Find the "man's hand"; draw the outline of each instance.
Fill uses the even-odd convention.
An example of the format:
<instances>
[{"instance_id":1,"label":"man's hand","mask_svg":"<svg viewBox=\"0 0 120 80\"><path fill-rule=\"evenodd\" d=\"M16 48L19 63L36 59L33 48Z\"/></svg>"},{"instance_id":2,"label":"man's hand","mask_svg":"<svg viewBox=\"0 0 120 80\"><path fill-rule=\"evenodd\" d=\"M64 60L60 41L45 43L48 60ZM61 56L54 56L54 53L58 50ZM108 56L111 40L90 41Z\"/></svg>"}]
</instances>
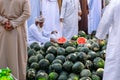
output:
<instances>
[{"instance_id":1,"label":"man's hand","mask_svg":"<svg viewBox=\"0 0 120 80\"><path fill-rule=\"evenodd\" d=\"M78 15L81 16L82 16L82 12L78 12Z\"/></svg>"},{"instance_id":2,"label":"man's hand","mask_svg":"<svg viewBox=\"0 0 120 80\"><path fill-rule=\"evenodd\" d=\"M64 20L64 18L60 18L60 22L63 22Z\"/></svg>"},{"instance_id":3,"label":"man's hand","mask_svg":"<svg viewBox=\"0 0 120 80\"><path fill-rule=\"evenodd\" d=\"M10 31L14 29L11 24L10 21L6 21L8 22L5 22L4 26L5 30Z\"/></svg>"},{"instance_id":4,"label":"man's hand","mask_svg":"<svg viewBox=\"0 0 120 80\"><path fill-rule=\"evenodd\" d=\"M50 37L50 41L56 43L57 41L55 39L51 38Z\"/></svg>"}]
</instances>

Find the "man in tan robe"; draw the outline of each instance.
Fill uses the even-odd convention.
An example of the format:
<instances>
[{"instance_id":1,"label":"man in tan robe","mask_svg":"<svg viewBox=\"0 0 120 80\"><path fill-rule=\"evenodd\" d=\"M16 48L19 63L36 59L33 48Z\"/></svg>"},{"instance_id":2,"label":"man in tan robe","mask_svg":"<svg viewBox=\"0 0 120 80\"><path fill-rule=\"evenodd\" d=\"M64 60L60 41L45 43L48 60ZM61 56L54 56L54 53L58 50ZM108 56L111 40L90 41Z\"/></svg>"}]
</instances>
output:
<instances>
[{"instance_id":1,"label":"man in tan robe","mask_svg":"<svg viewBox=\"0 0 120 80\"><path fill-rule=\"evenodd\" d=\"M12 70L12 74L19 80L26 80L26 72L27 56L27 47L26 38L25 21L29 18L30 14L29 5L29 0L0 0L0 68L4 68L8 67Z\"/></svg>"},{"instance_id":2,"label":"man in tan robe","mask_svg":"<svg viewBox=\"0 0 120 80\"><path fill-rule=\"evenodd\" d=\"M87 0L79 0L81 5L82 15L81 16L81 20L79 22L79 31L82 30L86 32L87 34L88 32L88 13L89 9L88 8L88 4Z\"/></svg>"}]
</instances>

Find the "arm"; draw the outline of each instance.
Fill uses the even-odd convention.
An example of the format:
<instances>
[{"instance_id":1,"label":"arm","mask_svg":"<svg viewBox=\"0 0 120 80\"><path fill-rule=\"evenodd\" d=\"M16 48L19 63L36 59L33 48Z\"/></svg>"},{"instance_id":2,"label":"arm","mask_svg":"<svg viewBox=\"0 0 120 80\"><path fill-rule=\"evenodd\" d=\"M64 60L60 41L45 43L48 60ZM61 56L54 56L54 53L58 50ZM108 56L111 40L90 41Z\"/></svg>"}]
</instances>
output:
<instances>
[{"instance_id":1,"label":"arm","mask_svg":"<svg viewBox=\"0 0 120 80\"><path fill-rule=\"evenodd\" d=\"M43 35L42 32L39 32L37 29L37 28L35 28L35 26L32 27L30 27L29 32L32 34L33 37L34 37L36 40L40 42L44 42L44 41L50 41L50 39L44 36ZM34 27L34 28L33 28Z\"/></svg>"},{"instance_id":2,"label":"arm","mask_svg":"<svg viewBox=\"0 0 120 80\"><path fill-rule=\"evenodd\" d=\"M14 20L12 20L10 21L13 27L16 28L16 27L21 25L29 18L30 14L30 7L29 0L25 0L24 4L23 5L23 12L21 16Z\"/></svg>"},{"instance_id":3,"label":"arm","mask_svg":"<svg viewBox=\"0 0 120 80\"><path fill-rule=\"evenodd\" d=\"M63 0L62 3L61 11L60 18L64 18L65 13L67 5L66 2L66 0Z\"/></svg>"},{"instance_id":4,"label":"arm","mask_svg":"<svg viewBox=\"0 0 120 80\"><path fill-rule=\"evenodd\" d=\"M105 11L101 20L98 26L97 33L96 32L96 37L99 39L105 39L106 36L109 30L111 24L113 24L114 8L114 6L113 5L109 5Z\"/></svg>"},{"instance_id":5,"label":"arm","mask_svg":"<svg viewBox=\"0 0 120 80\"><path fill-rule=\"evenodd\" d=\"M8 21L9 20L5 18L0 15L0 23L2 24L6 24L4 23Z\"/></svg>"},{"instance_id":6,"label":"arm","mask_svg":"<svg viewBox=\"0 0 120 80\"><path fill-rule=\"evenodd\" d=\"M56 0L58 1L59 11L60 12L61 12L62 0Z\"/></svg>"},{"instance_id":7,"label":"arm","mask_svg":"<svg viewBox=\"0 0 120 80\"><path fill-rule=\"evenodd\" d=\"M78 4L78 15L81 16L82 15L81 6L80 1Z\"/></svg>"}]
</instances>

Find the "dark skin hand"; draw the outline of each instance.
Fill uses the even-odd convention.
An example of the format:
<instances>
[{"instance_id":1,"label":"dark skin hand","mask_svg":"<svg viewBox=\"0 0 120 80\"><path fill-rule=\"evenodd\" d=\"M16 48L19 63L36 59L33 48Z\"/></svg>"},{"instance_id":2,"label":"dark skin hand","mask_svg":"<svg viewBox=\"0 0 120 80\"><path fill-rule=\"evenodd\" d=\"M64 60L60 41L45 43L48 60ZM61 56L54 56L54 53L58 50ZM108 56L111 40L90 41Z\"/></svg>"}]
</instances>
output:
<instances>
[{"instance_id":1,"label":"dark skin hand","mask_svg":"<svg viewBox=\"0 0 120 80\"><path fill-rule=\"evenodd\" d=\"M6 23L5 21L4 28L6 31L12 31L14 29L11 24L10 21L7 21Z\"/></svg>"}]
</instances>

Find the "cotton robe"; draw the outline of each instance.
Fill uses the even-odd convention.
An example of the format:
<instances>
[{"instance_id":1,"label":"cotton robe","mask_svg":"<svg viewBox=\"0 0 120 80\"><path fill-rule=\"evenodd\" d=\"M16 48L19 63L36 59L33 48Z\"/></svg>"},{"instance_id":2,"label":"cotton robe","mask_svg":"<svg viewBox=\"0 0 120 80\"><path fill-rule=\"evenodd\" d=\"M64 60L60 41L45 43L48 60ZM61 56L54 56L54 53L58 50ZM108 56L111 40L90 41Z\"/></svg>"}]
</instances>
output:
<instances>
[{"instance_id":1,"label":"cotton robe","mask_svg":"<svg viewBox=\"0 0 120 80\"><path fill-rule=\"evenodd\" d=\"M102 4L101 5L102 1L100 0L88 0L89 9L88 22L88 33L90 34L94 31L96 31L101 18Z\"/></svg>"},{"instance_id":2,"label":"cotton robe","mask_svg":"<svg viewBox=\"0 0 120 80\"><path fill-rule=\"evenodd\" d=\"M96 37L99 39L105 39L106 35L106 33L107 35L110 28L111 27L112 27L111 31L109 34L108 42L107 46L106 55L105 65L104 69L103 80L120 80L120 36L119 38L120 34L120 0L111 0L110 4L106 7L105 11L98 27ZM111 25L112 23L112 26Z\"/></svg>"},{"instance_id":3,"label":"cotton robe","mask_svg":"<svg viewBox=\"0 0 120 80\"><path fill-rule=\"evenodd\" d=\"M78 12L81 12L81 8L80 5L79 0L63 0L62 3L61 12L61 16L59 17L64 19L63 24L63 30L62 28L63 32L63 36L67 38L67 40L70 40L72 37L73 36L78 34Z\"/></svg>"},{"instance_id":4,"label":"cotton robe","mask_svg":"<svg viewBox=\"0 0 120 80\"><path fill-rule=\"evenodd\" d=\"M29 0L0 0L0 68L4 68L8 67L12 70L12 74L19 80L26 80L26 74L27 58L27 44L26 31L25 24L27 23L25 23L27 19L28 19L30 15ZM11 23L14 28L12 31L7 31L4 29L4 25L3 24L8 20L10 20Z\"/></svg>"}]
</instances>

